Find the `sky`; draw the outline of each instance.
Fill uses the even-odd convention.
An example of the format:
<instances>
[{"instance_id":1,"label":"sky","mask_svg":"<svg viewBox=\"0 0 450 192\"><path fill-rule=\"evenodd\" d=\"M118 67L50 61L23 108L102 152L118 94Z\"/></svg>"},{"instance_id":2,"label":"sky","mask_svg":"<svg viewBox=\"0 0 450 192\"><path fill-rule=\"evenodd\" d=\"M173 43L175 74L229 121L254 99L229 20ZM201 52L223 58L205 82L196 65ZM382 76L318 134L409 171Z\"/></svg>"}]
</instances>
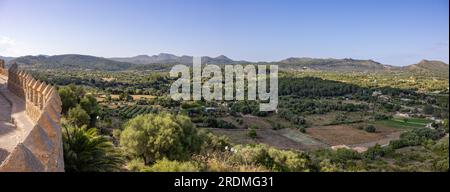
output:
<instances>
[{"instance_id":1,"label":"sky","mask_svg":"<svg viewBox=\"0 0 450 192\"><path fill-rule=\"evenodd\" d=\"M209 56L225 55L235 60L260 61L276 61L291 57L340 58L371 59L385 64L396 65L406 65L416 63L423 59L449 61L449 0L443 0L255 0L86 0L0 0L0 56L82 54L106 57L126 57L144 54L172 53L178 55Z\"/></svg>"}]
</instances>

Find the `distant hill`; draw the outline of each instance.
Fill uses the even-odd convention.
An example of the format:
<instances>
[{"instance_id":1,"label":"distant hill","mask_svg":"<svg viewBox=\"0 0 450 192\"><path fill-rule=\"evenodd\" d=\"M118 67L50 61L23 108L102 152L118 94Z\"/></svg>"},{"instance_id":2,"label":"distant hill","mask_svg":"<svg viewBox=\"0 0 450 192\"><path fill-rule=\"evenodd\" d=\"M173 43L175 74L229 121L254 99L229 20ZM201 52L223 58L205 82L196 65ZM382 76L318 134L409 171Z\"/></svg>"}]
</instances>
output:
<instances>
[{"instance_id":1,"label":"distant hill","mask_svg":"<svg viewBox=\"0 0 450 192\"><path fill-rule=\"evenodd\" d=\"M378 71L387 69L387 66L371 60L366 60L344 59L329 59L307 58L298 58L292 57L279 62L280 68L294 69L307 69L329 71Z\"/></svg>"},{"instance_id":2,"label":"distant hill","mask_svg":"<svg viewBox=\"0 0 450 192\"><path fill-rule=\"evenodd\" d=\"M126 58L106 58L84 55L71 54L50 56L43 55L33 56L26 56L14 58L0 57L6 60L7 63L16 62L23 68L56 69L81 70L100 70L111 71L134 70L150 70L167 71L176 64L192 65L192 56L178 56L166 53L162 53L154 56L142 55ZM302 58L292 57L276 62L261 62L253 64L274 64L279 65L280 70L308 70L327 71L350 72L365 72L388 71L401 71L449 78L449 65L439 61L424 60L416 64L403 67L384 65L378 62L371 60L360 60L347 58L343 59L337 59L331 58L327 59L317 58ZM203 57L202 62L210 64L245 64L251 62L243 61L236 61L222 55L217 57Z\"/></svg>"},{"instance_id":3,"label":"distant hill","mask_svg":"<svg viewBox=\"0 0 450 192\"><path fill-rule=\"evenodd\" d=\"M146 55L139 55L134 57L112 58L108 58L115 61L132 63L135 64L184 64L189 65L187 64L192 64L192 56L185 56L187 55L180 56L172 55L174 54L160 53L162 54L150 56ZM206 56L202 57L202 63L204 64L208 63L209 64L227 64L244 63L248 63L245 61L235 61L223 55L216 57L210 57Z\"/></svg>"},{"instance_id":4,"label":"distant hill","mask_svg":"<svg viewBox=\"0 0 450 192\"><path fill-rule=\"evenodd\" d=\"M46 56L42 55L36 56L29 56L19 57L9 62L17 62L20 66L25 68L27 67L47 69L67 69L96 70L101 70L114 71L125 70L129 68L132 64L124 62L120 62L107 59L104 58L85 55L68 54L66 55Z\"/></svg>"},{"instance_id":5,"label":"distant hill","mask_svg":"<svg viewBox=\"0 0 450 192\"><path fill-rule=\"evenodd\" d=\"M285 69L298 70L303 69L322 70L345 71L364 71L383 70L387 67L379 63L371 60L337 59L326 59L304 58L297 58L293 57L277 62L266 62L263 64L278 64L281 69ZM109 58L112 60L123 62L127 62L137 64L184 64L188 65L192 64L192 56L178 56L170 54L164 53L160 53L162 54L150 56L146 55L141 55L133 57L123 58ZM235 64L252 63L245 61L236 61L229 58L223 55L216 57L210 57L206 56L202 57L202 64Z\"/></svg>"},{"instance_id":6,"label":"distant hill","mask_svg":"<svg viewBox=\"0 0 450 192\"><path fill-rule=\"evenodd\" d=\"M427 60L423 60L419 62L419 63L407 66L402 69L410 71L412 72L430 74L442 76L449 77L449 65L445 63L440 61Z\"/></svg>"},{"instance_id":7,"label":"distant hill","mask_svg":"<svg viewBox=\"0 0 450 192\"><path fill-rule=\"evenodd\" d=\"M3 61L8 62L16 58L12 57L8 57L0 56L0 59L5 60Z\"/></svg>"}]
</instances>

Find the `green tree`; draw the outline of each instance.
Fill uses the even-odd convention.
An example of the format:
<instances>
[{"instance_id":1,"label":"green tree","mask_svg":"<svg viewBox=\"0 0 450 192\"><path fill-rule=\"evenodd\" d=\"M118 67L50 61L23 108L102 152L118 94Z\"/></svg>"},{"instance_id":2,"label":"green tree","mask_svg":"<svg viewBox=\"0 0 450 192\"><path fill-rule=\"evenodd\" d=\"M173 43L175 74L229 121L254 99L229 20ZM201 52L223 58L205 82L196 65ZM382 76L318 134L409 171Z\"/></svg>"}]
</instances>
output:
<instances>
[{"instance_id":1,"label":"green tree","mask_svg":"<svg viewBox=\"0 0 450 192\"><path fill-rule=\"evenodd\" d=\"M187 116L179 115L174 115L166 113L159 114L150 114L137 116L126 123L125 128L121 133L120 138L120 144L128 155L135 157L142 158L147 165L161 159L166 158L169 160L185 160L189 158L191 154L199 152L203 143L203 141L194 125Z\"/></svg>"},{"instance_id":2,"label":"green tree","mask_svg":"<svg viewBox=\"0 0 450 192\"><path fill-rule=\"evenodd\" d=\"M129 94L127 93L121 93L119 96L119 100L124 101L133 101L133 97Z\"/></svg>"},{"instance_id":3,"label":"green tree","mask_svg":"<svg viewBox=\"0 0 450 192\"><path fill-rule=\"evenodd\" d=\"M105 137L97 134L97 130L93 128L87 130L86 126L80 127L68 125L63 125L63 145L64 155L65 171L70 172L104 172L119 171L124 162L119 152L114 147L112 143Z\"/></svg>"},{"instance_id":4,"label":"green tree","mask_svg":"<svg viewBox=\"0 0 450 192\"><path fill-rule=\"evenodd\" d=\"M257 134L256 129L250 128L252 129L249 129L247 133L248 137L253 138L251 139L256 139L257 138Z\"/></svg>"},{"instance_id":5,"label":"green tree","mask_svg":"<svg viewBox=\"0 0 450 192\"><path fill-rule=\"evenodd\" d=\"M68 113L67 118L68 123L75 125L80 127L84 125L88 125L90 120L90 117L86 111L79 105L78 104L75 108L71 108Z\"/></svg>"},{"instance_id":6,"label":"green tree","mask_svg":"<svg viewBox=\"0 0 450 192\"><path fill-rule=\"evenodd\" d=\"M376 132L376 129L374 125L368 125L365 129L366 132L372 133Z\"/></svg>"},{"instance_id":7,"label":"green tree","mask_svg":"<svg viewBox=\"0 0 450 192\"><path fill-rule=\"evenodd\" d=\"M61 98L62 104L62 111L65 115L69 110L69 109L75 107L77 104L77 97L73 91L68 87L63 87L59 88L58 92Z\"/></svg>"},{"instance_id":8,"label":"green tree","mask_svg":"<svg viewBox=\"0 0 450 192\"><path fill-rule=\"evenodd\" d=\"M83 98L85 94L85 92L83 88L81 87L77 87L76 85L72 84L71 85L60 87L58 90L58 92L61 98L62 104L62 110L63 114L66 114L69 110L70 109L74 107L80 102L81 98Z\"/></svg>"},{"instance_id":9,"label":"green tree","mask_svg":"<svg viewBox=\"0 0 450 192\"><path fill-rule=\"evenodd\" d=\"M104 101L108 103L112 101L112 98L110 94L108 94L105 96L105 100Z\"/></svg>"},{"instance_id":10,"label":"green tree","mask_svg":"<svg viewBox=\"0 0 450 192\"><path fill-rule=\"evenodd\" d=\"M85 95L80 101L80 105L86 112L89 115L90 119L90 125L94 126L99 112L99 106L97 102L96 98L91 95Z\"/></svg>"},{"instance_id":11,"label":"green tree","mask_svg":"<svg viewBox=\"0 0 450 192\"><path fill-rule=\"evenodd\" d=\"M375 146L368 148L368 149L364 154L365 157L371 160L375 160L378 157L383 157L384 155L384 151L381 146L382 145L376 144Z\"/></svg>"}]
</instances>

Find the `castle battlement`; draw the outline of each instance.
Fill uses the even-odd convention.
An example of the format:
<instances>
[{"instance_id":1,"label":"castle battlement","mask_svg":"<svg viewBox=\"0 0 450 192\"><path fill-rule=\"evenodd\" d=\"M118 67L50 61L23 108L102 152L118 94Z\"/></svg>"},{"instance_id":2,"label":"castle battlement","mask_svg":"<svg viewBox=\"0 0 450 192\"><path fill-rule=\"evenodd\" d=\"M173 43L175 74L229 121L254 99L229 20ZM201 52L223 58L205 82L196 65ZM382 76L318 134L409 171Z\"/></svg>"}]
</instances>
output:
<instances>
[{"instance_id":1,"label":"castle battlement","mask_svg":"<svg viewBox=\"0 0 450 192\"><path fill-rule=\"evenodd\" d=\"M19 70L17 64L13 63L8 71L5 67L5 63L0 59L0 80L5 79L0 92L4 98L8 100L11 106L0 108L0 110L10 110L11 118L11 122L15 127L9 130L10 135L14 132L15 138L3 136L12 140L8 143L6 138L0 144L0 151L2 148L1 144L8 145L14 145L14 148L9 147L9 150L4 150L6 154L2 161L0 154L0 171L64 171L63 153L60 121L61 113L61 100L57 91L54 87L45 83L35 79L28 73L22 70ZM0 129L0 140L2 137ZM9 124L7 122L2 124Z\"/></svg>"}]
</instances>

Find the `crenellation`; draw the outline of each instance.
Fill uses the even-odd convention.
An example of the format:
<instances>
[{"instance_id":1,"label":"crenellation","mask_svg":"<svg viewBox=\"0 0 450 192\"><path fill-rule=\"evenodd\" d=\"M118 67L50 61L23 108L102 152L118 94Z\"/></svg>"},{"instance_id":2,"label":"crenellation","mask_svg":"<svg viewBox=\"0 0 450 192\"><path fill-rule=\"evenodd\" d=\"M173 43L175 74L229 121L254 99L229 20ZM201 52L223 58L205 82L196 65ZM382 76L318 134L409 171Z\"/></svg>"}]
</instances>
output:
<instances>
[{"instance_id":1,"label":"crenellation","mask_svg":"<svg viewBox=\"0 0 450 192\"><path fill-rule=\"evenodd\" d=\"M5 61L0 59L0 75L2 75L6 77L8 76L8 70L6 68Z\"/></svg>"},{"instance_id":2,"label":"crenellation","mask_svg":"<svg viewBox=\"0 0 450 192\"><path fill-rule=\"evenodd\" d=\"M9 70L5 69L4 61L0 60L0 77L7 79L7 89L13 94L24 101L25 107L25 113L31 121L33 127L23 130L30 130L30 133L25 133L26 137L23 140L10 154L7 158L0 166L0 171L55 171L59 172L64 170L63 152L60 120L61 116L61 99L58 93L54 87L41 81L34 79L27 71L19 70L16 63L12 64Z\"/></svg>"}]
</instances>

